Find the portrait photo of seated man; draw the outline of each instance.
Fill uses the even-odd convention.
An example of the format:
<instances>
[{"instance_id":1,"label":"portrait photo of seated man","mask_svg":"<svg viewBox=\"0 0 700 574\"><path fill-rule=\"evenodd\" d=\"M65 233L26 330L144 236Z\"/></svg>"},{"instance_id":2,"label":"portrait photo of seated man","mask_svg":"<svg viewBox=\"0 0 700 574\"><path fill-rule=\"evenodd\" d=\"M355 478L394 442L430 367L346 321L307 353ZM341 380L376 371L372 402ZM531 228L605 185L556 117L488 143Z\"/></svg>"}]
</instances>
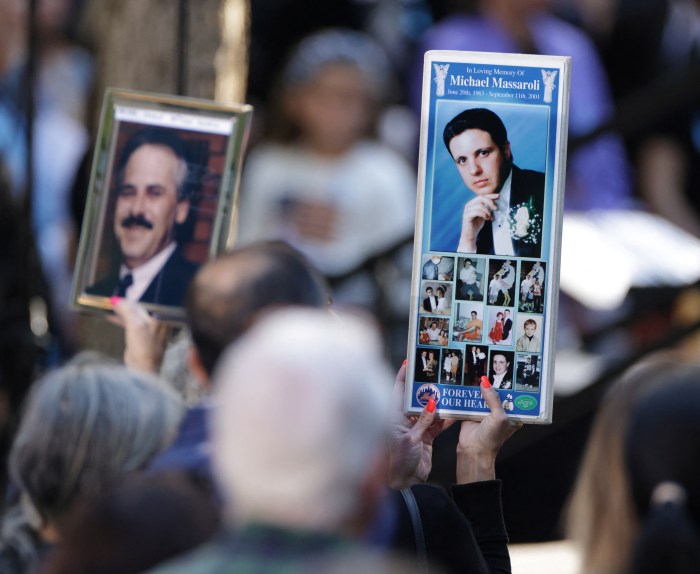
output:
<instances>
[{"instance_id":1,"label":"portrait photo of seated man","mask_svg":"<svg viewBox=\"0 0 700 574\"><path fill-rule=\"evenodd\" d=\"M464 300L475 301L483 301L482 285L484 273L484 268L485 260L482 258L459 258L457 266L458 271L457 276L457 297Z\"/></svg>"},{"instance_id":2,"label":"portrait photo of seated man","mask_svg":"<svg viewBox=\"0 0 700 574\"><path fill-rule=\"evenodd\" d=\"M443 132L443 141L453 160L464 184L473 196L464 203L461 211L461 226L458 243L453 248L456 252L520 256L525 257L540 257L541 250L545 177L543 172L519 168L514 162L514 155L504 123L495 112L484 108L475 108L462 111L447 123ZM463 193L462 189L452 193Z\"/></svg>"},{"instance_id":3,"label":"portrait photo of seated man","mask_svg":"<svg viewBox=\"0 0 700 574\"><path fill-rule=\"evenodd\" d=\"M100 278L85 290L88 294L120 297L139 302L170 306L182 306L187 288L199 265L186 259L177 238L177 229L186 222L190 212L193 189L197 180L196 169L186 143L172 128L146 127L132 135L127 141L119 157L117 168L116 196L113 221L105 220L105 227L110 226L116 240L119 262L107 276Z\"/></svg>"}]
</instances>

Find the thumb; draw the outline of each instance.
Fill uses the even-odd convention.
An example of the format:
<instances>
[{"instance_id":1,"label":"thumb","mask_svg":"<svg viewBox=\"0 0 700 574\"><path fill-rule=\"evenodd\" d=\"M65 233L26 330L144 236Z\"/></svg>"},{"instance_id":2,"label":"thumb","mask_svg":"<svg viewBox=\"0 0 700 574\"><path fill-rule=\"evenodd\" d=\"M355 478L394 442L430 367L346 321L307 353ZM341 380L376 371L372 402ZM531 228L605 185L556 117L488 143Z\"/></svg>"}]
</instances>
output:
<instances>
[{"instance_id":1,"label":"thumb","mask_svg":"<svg viewBox=\"0 0 700 574\"><path fill-rule=\"evenodd\" d=\"M121 299L115 300L113 307L114 312L126 325L149 318L151 317L143 306L135 302L123 298Z\"/></svg>"},{"instance_id":2,"label":"thumb","mask_svg":"<svg viewBox=\"0 0 700 574\"><path fill-rule=\"evenodd\" d=\"M392 416L392 420L401 421L405 419L405 415L403 413L403 405L405 389L406 360L397 374L392 392L392 401L393 407Z\"/></svg>"},{"instance_id":3,"label":"thumb","mask_svg":"<svg viewBox=\"0 0 700 574\"><path fill-rule=\"evenodd\" d=\"M421 437L435 422L438 418L437 408L437 404L434 399L430 399L420 415L416 423L412 428L411 431Z\"/></svg>"},{"instance_id":4,"label":"thumb","mask_svg":"<svg viewBox=\"0 0 700 574\"><path fill-rule=\"evenodd\" d=\"M505 414L500 397L496 390L491 385L487 376L481 376L481 393L487 405L492 413L500 411Z\"/></svg>"}]
</instances>

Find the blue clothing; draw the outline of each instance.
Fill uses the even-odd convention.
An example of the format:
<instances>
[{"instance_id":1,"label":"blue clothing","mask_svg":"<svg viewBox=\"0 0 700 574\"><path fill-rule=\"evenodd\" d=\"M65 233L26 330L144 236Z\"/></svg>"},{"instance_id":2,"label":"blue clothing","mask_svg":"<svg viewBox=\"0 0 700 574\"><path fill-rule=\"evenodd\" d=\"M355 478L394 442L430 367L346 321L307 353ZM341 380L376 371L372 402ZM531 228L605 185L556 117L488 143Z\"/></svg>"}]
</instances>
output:
<instances>
[{"instance_id":1,"label":"blue clothing","mask_svg":"<svg viewBox=\"0 0 700 574\"><path fill-rule=\"evenodd\" d=\"M206 479L213 485L213 477L211 465L208 423L208 415L213 405L208 401L202 401L187 410L180 424L176 438L170 446L156 457L149 466L149 470L154 472L170 470L178 470L199 476Z\"/></svg>"},{"instance_id":2,"label":"blue clothing","mask_svg":"<svg viewBox=\"0 0 700 574\"><path fill-rule=\"evenodd\" d=\"M535 47L539 54L573 56L569 125L570 137L583 136L598 127L612 115L613 103L604 69L592 42L582 31L563 21L543 12L530 19L529 28ZM600 137L570 153L568 158L565 203L566 209L608 209L629 208L632 202L630 174L623 143L616 135L609 134ZM426 33L419 46L420 60L414 68L411 86L411 99L414 109L420 109L423 65L423 53L428 50L453 50L518 53L524 51L499 22L478 15L454 15L437 23Z\"/></svg>"},{"instance_id":3,"label":"blue clothing","mask_svg":"<svg viewBox=\"0 0 700 574\"><path fill-rule=\"evenodd\" d=\"M37 71L35 90L36 103L33 140L33 192L31 220L37 251L51 296L52 310L61 327L68 327L74 315L69 306L72 279L70 238L73 225L70 209L71 193L79 167L90 145L88 130L76 118L87 100L92 82L92 58L84 49L70 48L52 53L46 61L42 61ZM26 69L20 65L0 76L0 158L8 173L13 195L18 199L24 194L27 178L25 95L23 85Z\"/></svg>"},{"instance_id":4,"label":"blue clothing","mask_svg":"<svg viewBox=\"0 0 700 574\"><path fill-rule=\"evenodd\" d=\"M437 280L439 275L438 272L438 266L439 265L430 260L423 265L422 272L423 279L430 280Z\"/></svg>"}]
</instances>

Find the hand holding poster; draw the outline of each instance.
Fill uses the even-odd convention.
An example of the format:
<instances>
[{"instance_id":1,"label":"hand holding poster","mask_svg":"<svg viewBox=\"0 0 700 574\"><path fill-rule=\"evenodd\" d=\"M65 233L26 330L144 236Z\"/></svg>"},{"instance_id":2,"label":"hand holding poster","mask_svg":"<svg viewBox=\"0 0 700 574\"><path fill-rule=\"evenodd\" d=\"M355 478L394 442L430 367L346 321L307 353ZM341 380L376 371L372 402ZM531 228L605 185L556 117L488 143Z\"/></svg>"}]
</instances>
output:
<instances>
[{"instance_id":1,"label":"hand holding poster","mask_svg":"<svg viewBox=\"0 0 700 574\"><path fill-rule=\"evenodd\" d=\"M436 398L443 417L478 418L489 413L477 383L486 374L501 396L506 411L515 419L533 423L551 423L554 338L557 300L569 88L570 58L511 54L435 51L425 54L417 217L409 346L409 363L405 410L417 414L429 398Z\"/></svg>"}]
</instances>

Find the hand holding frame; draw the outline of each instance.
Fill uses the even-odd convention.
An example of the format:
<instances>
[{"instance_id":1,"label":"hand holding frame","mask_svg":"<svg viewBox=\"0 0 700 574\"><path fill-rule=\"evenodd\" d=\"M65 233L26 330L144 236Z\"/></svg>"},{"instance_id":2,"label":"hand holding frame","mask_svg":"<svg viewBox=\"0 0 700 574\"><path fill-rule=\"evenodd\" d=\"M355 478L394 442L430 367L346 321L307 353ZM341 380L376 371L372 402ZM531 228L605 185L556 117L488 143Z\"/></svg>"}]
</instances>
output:
<instances>
[{"instance_id":1,"label":"hand holding frame","mask_svg":"<svg viewBox=\"0 0 700 574\"><path fill-rule=\"evenodd\" d=\"M432 451L434 438L456 421L439 420L435 406L427 405L418 418L406 416L403 412L403 402L406 372L405 363L397 374L393 392L389 453L390 464L388 481L390 488L401 489L426 481L432 468Z\"/></svg>"}]
</instances>

